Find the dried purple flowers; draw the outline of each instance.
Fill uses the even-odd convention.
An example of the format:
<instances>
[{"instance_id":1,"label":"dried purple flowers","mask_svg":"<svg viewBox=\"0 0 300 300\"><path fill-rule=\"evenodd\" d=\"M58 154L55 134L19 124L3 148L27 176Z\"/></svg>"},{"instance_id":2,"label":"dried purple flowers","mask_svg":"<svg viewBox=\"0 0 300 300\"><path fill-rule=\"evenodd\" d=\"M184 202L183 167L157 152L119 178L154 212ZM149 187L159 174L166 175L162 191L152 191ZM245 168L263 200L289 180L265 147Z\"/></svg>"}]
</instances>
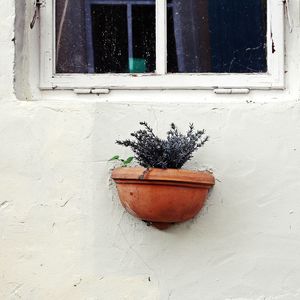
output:
<instances>
[{"instance_id":1,"label":"dried purple flowers","mask_svg":"<svg viewBox=\"0 0 300 300\"><path fill-rule=\"evenodd\" d=\"M178 169L182 167L186 162L192 158L192 153L202 146L207 142L208 138L205 134L204 130L199 130L195 131L193 124L190 124L186 136L180 133L174 123L171 124L171 128L167 133L167 139L159 139L153 132L153 129L145 122L140 122L140 124L145 128L132 133L131 134L136 140L131 140L127 139L123 141L117 140L116 143L131 148L135 155L135 158L141 166L148 168L150 167L157 168L173 168Z\"/></svg>"}]
</instances>

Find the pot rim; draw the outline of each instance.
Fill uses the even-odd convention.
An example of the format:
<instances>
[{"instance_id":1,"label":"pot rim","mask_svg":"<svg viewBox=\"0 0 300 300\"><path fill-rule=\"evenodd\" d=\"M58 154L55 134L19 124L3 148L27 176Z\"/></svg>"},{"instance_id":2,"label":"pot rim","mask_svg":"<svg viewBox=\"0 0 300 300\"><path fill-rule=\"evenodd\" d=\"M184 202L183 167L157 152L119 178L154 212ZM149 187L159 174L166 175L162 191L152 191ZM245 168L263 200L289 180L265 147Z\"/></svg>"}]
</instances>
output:
<instances>
[{"instance_id":1,"label":"pot rim","mask_svg":"<svg viewBox=\"0 0 300 300\"><path fill-rule=\"evenodd\" d=\"M169 169L151 168L147 169L142 167L122 167L112 170L112 178L116 181L120 181L128 180L132 182L136 181L141 182L153 181L160 182L164 181L166 182L199 184L207 186L213 186L215 183L215 178L210 172L206 171L197 171L182 169Z\"/></svg>"}]
</instances>

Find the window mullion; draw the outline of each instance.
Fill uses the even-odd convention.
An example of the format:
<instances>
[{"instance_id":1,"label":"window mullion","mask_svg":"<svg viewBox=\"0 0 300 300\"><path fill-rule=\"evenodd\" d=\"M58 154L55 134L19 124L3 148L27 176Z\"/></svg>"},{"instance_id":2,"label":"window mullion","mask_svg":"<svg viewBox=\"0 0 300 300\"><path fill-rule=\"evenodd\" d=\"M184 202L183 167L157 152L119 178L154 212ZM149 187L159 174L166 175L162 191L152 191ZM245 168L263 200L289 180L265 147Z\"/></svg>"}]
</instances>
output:
<instances>
[{"instance_id":1,"label":"window mullion","mask_svg":"<svg viewBox=\"0 0 300 300\"><path fill-rule=\"evenodd\" d=\"M159 74L166 74L167 70L167 21L167 0L156 0L156 73Z\"/></svg>"}]
</instances>

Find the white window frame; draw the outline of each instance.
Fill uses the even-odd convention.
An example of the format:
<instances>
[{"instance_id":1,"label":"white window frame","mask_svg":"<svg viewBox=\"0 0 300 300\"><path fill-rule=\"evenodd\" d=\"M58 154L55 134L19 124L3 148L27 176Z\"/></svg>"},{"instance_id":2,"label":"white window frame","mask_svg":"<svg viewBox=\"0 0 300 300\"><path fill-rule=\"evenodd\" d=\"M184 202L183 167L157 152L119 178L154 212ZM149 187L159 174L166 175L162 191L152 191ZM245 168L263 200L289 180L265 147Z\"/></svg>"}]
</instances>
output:
<instances>
[{"instance_id":1,"label":"white window frame","mask_svg":"<svg viewBox=\"0 0 300 300\"><path fill-rule=\"evenodd\" d=\"M40 88L43 89L219 89L284 89L284 4L282 0L267 0L267 61L268 71L264 73L176 73L166 74L167 66L166 12L167 0L156 0L156 33L157 37L156 48L156 61L157 69L155 73L123 74L55 74L55 24L54 20L55 12L55 0L44 0L43 4L40 9L40 47L41 51L40 56Z\"/></svg>"}]
</instances>

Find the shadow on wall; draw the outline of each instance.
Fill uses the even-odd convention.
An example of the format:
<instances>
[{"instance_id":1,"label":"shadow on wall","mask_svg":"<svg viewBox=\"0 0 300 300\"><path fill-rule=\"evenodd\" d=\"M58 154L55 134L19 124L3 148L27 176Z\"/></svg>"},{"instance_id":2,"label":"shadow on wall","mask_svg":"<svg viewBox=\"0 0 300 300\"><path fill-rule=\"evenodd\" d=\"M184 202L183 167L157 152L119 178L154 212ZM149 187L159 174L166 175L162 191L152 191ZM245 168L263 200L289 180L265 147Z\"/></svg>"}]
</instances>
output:
<instances>
[{"instance_id":1,"label":"shadow on wall","mask_svg":"<svg viewBox=\"0 0 300 300\"><path fill-rule=\"evenodd\" d=\"M15 86L14 86L16 94L21 98L23 88L22 80L21 79L23 61L24 45L24 39L25 23L26 13L25 15L20 13L21 12L25 12L26 6L26 5L25 1L20 1L16 0L15 3L15 37L14 35L15 41L15 80L14 82Z\"/></svg>"},{"instance_id":2,"label":"shadow on wall","mask_svg":"<svg viewBox=\"0 0 300 300\"><path fill-rule=\"evenodd\" d=\"M39 41L38 37L39 33L39 22L37 21L33 29L30 29L29 25L33 17L34 7L31 1L23 1L15 0L15 29L14 33L15 53L14 76L14 88L17 98L21 100L31 100L33 97L33 93L39 93L39 89L38 85L39 79ZM32 53L35 55L28 55Z\"/></svg>"}]
</instances>

